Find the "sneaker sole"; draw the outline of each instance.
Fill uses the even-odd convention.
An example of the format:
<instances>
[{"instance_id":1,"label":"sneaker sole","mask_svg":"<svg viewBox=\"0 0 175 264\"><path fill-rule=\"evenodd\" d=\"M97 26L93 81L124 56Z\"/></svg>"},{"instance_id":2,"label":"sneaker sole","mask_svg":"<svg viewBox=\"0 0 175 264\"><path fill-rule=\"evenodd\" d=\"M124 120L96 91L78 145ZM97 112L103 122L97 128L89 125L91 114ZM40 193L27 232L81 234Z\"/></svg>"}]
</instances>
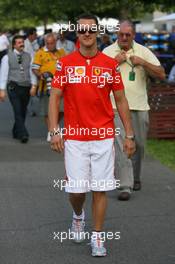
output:
<instances>
[{"instance_id":1,"label":"sneaker sole","mask_svg":"<svg viewBox=\"0 0 175 264\"><path fill-rule=\"evenodd\" d=\"M92 254L93 257L104 257L108 255L106 253L102 254L101 253L97 254Z\"/></svg>"},{"instance_id":2,"label":"sneaker sole","mask_svg":"<svg viewBox=\"0 0 175 264\"><path fill-rule=\"evenodd\" d=\"M79 244L85 241L83 240L73 240L74 243Z\"/></svg>"}]
</instances>

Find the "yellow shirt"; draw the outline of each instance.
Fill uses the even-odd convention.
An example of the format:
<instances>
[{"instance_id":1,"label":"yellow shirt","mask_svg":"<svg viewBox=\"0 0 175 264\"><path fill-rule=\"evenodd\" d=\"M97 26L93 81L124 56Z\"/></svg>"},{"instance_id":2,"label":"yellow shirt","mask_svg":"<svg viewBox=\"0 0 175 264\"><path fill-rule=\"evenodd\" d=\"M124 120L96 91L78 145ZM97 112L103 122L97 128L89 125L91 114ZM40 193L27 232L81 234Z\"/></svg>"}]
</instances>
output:
<instances>
[{"instance_id":1,"label":"yellow shirt","mask_svg":"<svg viewBox=\"0 0 175 264\"><path fill-rule=\"evenodd\" d=\"M129 58L132 55L138 56L151 64L159 66L161 64L160 63L156 56L147 48L133 41L133 45L131 49L126 52L127 60L127 62L124 62L118 66L121 73L122 79L124 84L126 97L128 101L130 110L138 110L142 111L145 110L149 110L150 108L148 104L147 89L147 80L148 76L145 70L142 66L135 66L134 68L135 76L135 80L130 82L129 77L129 72L131 72L132 68L131 66L132 64ZM115 42L115 43L104 49L103 52L107 55L113 58L119 53L121 52L121 50L117 42ZM112 98L113 107L116 108L114 101L113 94L111 100Z\"/></svg>"},{"instance_id":2,"label":"yellow shirt","mask_svg":"<svg viewBox=\"0 0 175 264\"><path fill-rule=\"evenodd\" d=\"M40 73L48 72L52 73L53 76L56 70L56 66L57 60L66 55L64 49L60 49L55 51L54 53L47 50L48 49L44 47L44 48L39 49L35 54L32 66L32 69L36 69L39 70ZM46 83L44 80L40 80L39 83L39 91L41 91L45 92L46 90Z\"/></svg>"}]
</instances>

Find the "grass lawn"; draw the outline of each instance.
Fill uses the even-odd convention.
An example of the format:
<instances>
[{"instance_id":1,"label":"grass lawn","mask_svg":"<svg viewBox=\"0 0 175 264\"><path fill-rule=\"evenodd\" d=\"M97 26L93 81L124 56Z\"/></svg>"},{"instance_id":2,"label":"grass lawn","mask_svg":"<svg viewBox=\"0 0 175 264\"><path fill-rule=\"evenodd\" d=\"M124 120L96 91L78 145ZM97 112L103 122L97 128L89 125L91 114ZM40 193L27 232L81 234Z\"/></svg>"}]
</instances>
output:
<instances>
[{"instance_id":1,"label":"grass lawn","mask_svg":"<svg viewBox=\"0 0 175 264\"><path fill-rule=\"evenodd\" d=\"M156 159L158 159L161 163L174 170L175 172L175 140L165 140L149 139L148 141L147 139L146 151L147 153Z\"/></svg>"}]
</instances>

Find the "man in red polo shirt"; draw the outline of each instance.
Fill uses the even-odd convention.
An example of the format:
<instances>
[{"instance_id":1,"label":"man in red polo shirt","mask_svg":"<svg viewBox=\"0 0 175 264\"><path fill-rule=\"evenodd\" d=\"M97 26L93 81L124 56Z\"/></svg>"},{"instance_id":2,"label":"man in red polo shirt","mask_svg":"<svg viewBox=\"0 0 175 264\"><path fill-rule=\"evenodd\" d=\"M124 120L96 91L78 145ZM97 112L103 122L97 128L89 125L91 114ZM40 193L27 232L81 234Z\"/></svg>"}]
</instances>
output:
<instances>
[{"instance_id":1,"label":"man in red polo shirt","mask_svg":"<svg viewBox=\"0 0 175 264\"><path fill-rule=\"evenodd\" d=\"M126 136L124 143L124 150L129 158L135 152L135 144L133 140L133 132L128 105L127 101L124 94L124 89L120 74L118 71L118 65L115 60L98 51L96 38L98 33L98 21L95 16L86 14L79 17L77 26L78 28L77 32L80 44L80 49L65 57L59 60L57 64L57 69L52 84L52 88L49 105L49 117L51 128L51 148L56 151L60 152L64 150L66 175L67 182L66 189L70 196L70 201L73 208L73 218L71 230L72 236L76 242L81 242L84 238L84 212L83 208L86 192L92 191L93 198L92 202L93 222L93 230L91 238L92 256L106 256L106 251L102 234L103 225L107 203L106 192L116 188L116 182L114 176L114 138L116 131L114 124L114 115L110 99L110 92L113 91L119 114L125 128ZM65 125L61 132L58 126L57 122L59 114L59 107L62 94L64 98Z\"/></svg>"}]
</instances>

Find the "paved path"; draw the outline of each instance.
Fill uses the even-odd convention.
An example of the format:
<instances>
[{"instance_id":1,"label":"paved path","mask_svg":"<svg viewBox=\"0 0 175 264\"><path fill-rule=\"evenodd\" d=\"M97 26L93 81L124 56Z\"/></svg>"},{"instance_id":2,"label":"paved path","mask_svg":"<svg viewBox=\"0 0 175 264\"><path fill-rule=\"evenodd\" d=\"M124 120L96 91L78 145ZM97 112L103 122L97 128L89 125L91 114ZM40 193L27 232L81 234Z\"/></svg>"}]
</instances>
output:
<instances>
[{"instance_id":1,"label":"paved path","mask_svg":"<svg viewBox=\"0 0 175 264\"><path fill-rule=\"evenodd\" d=\"M71 221L71 211L67 199L67 195L54 187L54 179L61 179L64 174L63 156L52 152L45 141L46 133L46 129L41 119L37 117L34 118L28 117L27 123L31 136L29 143L24 145L15 140L11 139L12 113L8 102L0 105L0 264L55 264L59 263L64 264L106 263L117 264L175 264L175 173L161 165L159 162L147 157L144 164L143 173L143 191L132 194L132 199L128 202L119 202L115 191L109 193L109 205L105 225L105 231L121 232L121 240L111 240L107 242L108 254L106 258L97 259L90 256L89 241L77 246L68 239L62 243L57 239L54 240L54 232L58 232L67 231ZM86 228L90 233L91 227L91 212L90 207L91 197L88 193L86 207Z\"/></svg>"}]
</instances>

